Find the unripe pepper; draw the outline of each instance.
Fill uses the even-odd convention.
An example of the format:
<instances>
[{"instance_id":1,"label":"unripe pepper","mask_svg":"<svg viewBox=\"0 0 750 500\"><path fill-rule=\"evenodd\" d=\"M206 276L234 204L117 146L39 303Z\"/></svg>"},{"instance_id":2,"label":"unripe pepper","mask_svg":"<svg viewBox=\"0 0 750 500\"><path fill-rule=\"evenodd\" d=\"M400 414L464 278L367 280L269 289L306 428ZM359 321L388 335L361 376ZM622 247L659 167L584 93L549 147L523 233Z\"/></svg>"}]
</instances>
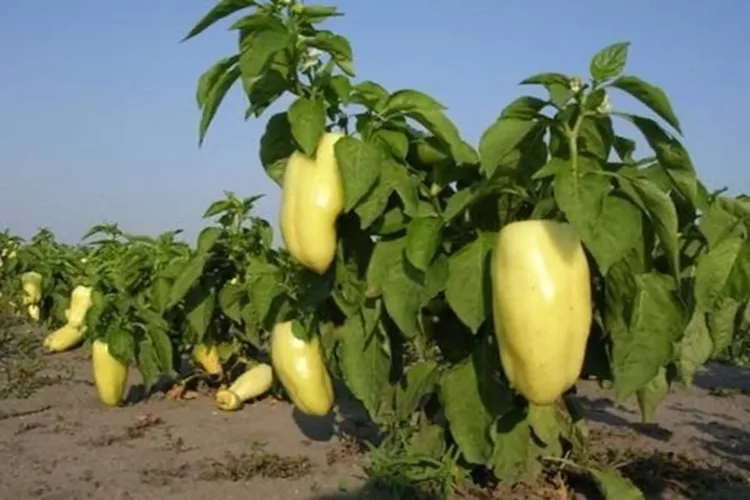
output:
<instances>
[{"instance_id":1,"label":"unripe pepper","mask_svg":"<svg viewBox=\"0 0 750 500\"><path fill-rule=\"evenodd\" d=\"M530 220L508 224L500 230L494 243L491 265L493 320L503 370L512 387L532 403L539 405L551 404L576 383L581 373L592 320L592 303L589 265L578 235L569 224L548 220Z\"/></svg>"},{"instance_id":2,"label":"unripe pepper","mask_svg":"<svg viewBox=\"0 0 750 500\"><path fill-rule=\"evenodd\" d=\"M193 357L209 375L219 375L223 373L219 351L217 345L196 344L193 349Z\"/></svg>"},{"instance_id":3,"label":"unripe pepper","mask_svg":"<svg viewBox=\"0 0 750 500\"><path fill-rule=\"evenodd\" d=\"M332 382L322 357L319 341L317 335L308 341L303 341L295 336L292 329L292 321L276 324L272 331L270 345L272 366L279 380L286 390L293 404L303 413L314 416L325 416L331 410L334 400L334 394Z\"/></svg>"},{"instance_id":4,"label":"unripe pepper","mask_svg":"<svg viewBox=\"0 0 750 500\"><path fill-rule=\"evenodd\" d=\"M344 192L334 148L337 141L345 135L338 133L324 133L319 141L314 158L310 158L299 151L295 151L288 160L283 179L282 188L280 224L282 237L287 248L292 256L304 266L319 274L323 274L330 266L335 256L337 242L336 221L344 208Z\"/></svg>"},{"instance_id":5,"label":"unripe pepper","mask_svg":"<svg viewBox=\"0 0 750 500\"><path fill-rule=\"evenodd\" d=\"M128 365L116 358L109 352L108 345L105 341L97 339L92 344L92 356L93 376L98 395L101 401L106 405L114 407L118 405L123 398L126 386L128 373Z\"/></svg>"},{"instance_id":6,"label":"unripe pepper","mask_svg":"<svg viewBox=\"0 0 750 500\"><path fill-rule=\"evenodd\" d=\"M239 376L228 389L220 389L216 394L214 398L220 410L231 411L240 409L244 402L260 396L270 390L273 384L273 370L271 366L265 363L261 363L252 367Z\"/></svg>"}]
</instances>

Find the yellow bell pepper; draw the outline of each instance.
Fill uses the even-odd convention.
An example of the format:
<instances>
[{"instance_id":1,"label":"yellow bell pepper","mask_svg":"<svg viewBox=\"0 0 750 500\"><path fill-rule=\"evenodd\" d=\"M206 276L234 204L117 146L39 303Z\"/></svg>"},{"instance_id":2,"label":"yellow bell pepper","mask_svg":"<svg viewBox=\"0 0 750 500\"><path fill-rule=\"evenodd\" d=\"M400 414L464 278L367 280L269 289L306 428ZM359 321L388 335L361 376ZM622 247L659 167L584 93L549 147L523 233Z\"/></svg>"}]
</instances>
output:
<instances>
[{"instance_id":1,"label":"yellow bell pepper","mask_svg":"<svg viewBox=\"0 0 750 500\"><path fill-rule=\"evenodd\" d=\"M47 335L43 342L43 347L47 349L50 352L62 352L70 349L76 346L83 340L86 330L86 326L79 327L75 327L69 324L67 324Z\"/></svg>"},{"instance_id":2,"label":"yellow bell pepper","mask_svg":"<svg viewBox=\"0 0 750 500\"><path fill-rule=\"evenodd\" d=\"M260 396L270 390L273 384L273 368L265 362L252 367L242 374L237 379L228 389L220 389L215 396L215 400L219 409L226 411L232 411L241 408L244 403L249 400Z\"/></svg>"},{"instance_id":3,"label":"yellow bell pepper","mask_svg":"<svg viewBox=\"0 0 750 500\"><path fill-rule=\"evenodd\" d=\"M86 314L92 305L92 288L79 285L71 292L70 306L68 310L66 310L66 317L68 324L76 328L82 327Z\"/></svg>"},{"instance_id":4,"label":"yellow bell pepper","mask_svg":"<svg viewBox=\"0 0 750 500\"><path fill-rule=\"evenodd\" d=\"M317 335L307 342L295 337L292 330L292 321L276 324L272 331L270 345L272 365L277 377L285 389L294 405L303 413L314 416L325 416L332 408L334 401L334 392L331 379L323 360Z\"/></svg>"},{"instance_id":5,"label":"yellow bell pepper","mask_svg":"<svg viewBox=\"0 0 750 500\"><path fill-rule=\"evenodd\" d=\"M589 266L579 237L570 224L547 220L529 220L506 225L499 232L494 243L491 265L493 320L503 370L511 386L532 403L539 405L549 405L575 384L581 373L592 320L592 297Z\"/></svg>"},{"instance_id":6,"label":"yellow bell pepper","mask_svg":"<svg viewBox=\"0 0 750 500\"><path fill-rule=\"evenodd\" d=\"M23 296L23 305L36 305L41 301L42 295L42 277L39 273L31 271L25 273L21 276Z\"/></svg>"},{"instance_id":7,"label":"yellow bell pepper","mask_svg":"<svg viewBox=\"0 0 750 500\"><path fill-rule=\"evenodd\" d=\"M337 141L345 135L338 133L324 133L319 142L314 160L297 150L289 157L283 178L282 187L280 224L282 237L287 248L292 256L304 266L319 274L323 274L330 266L335 256L337 243L336 220L345 207L344 191L334 148Z\"/></svg>"},{"instance_id":8,"label":"yellow bell pepper","mask_svg":"<svg viewBox=\"0 0 750 500\"><path fill-rule=\"evenodd\" d=\"M40 317L40 309L38 305L36 305L32 304L27 307L27 310L30 317L33 321L39 321Z\"/></svg>"},{"instance_id":9,"label":"yellow bell pepper","mask_svg":"<svg viewBox=\"0 0 750 500\"><path fill-rule=\"evenodd\" d=\"M209 375L219 375L223 373L223 369L221 363L219 351L217 345L196 344L193 348L193 357Z\"/></svg>"},{"instance_id":10,"label":"yellow bell pepper","mask_svg":"<svg viewBox=\"0 0 750 500\"><path fill-rule=\"evenodd\" d=\"M98 395L100 399L105 405L113 407L119 405L124 395L127 381L128 371L128 365L111 355L108 348L108 344L104 341L96 339L92 344L92 356L93 376Z\"/></svg>"}]
</instances>

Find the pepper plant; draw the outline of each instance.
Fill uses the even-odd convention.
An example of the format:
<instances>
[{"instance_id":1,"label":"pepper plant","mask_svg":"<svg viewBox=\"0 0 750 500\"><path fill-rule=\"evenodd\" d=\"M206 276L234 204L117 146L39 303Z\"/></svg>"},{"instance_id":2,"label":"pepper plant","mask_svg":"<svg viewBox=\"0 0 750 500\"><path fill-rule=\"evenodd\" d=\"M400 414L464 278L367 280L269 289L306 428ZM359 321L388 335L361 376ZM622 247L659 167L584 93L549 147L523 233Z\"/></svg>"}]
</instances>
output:
<instances>
[{"instance_id":1,"label":"pepper plant","mask_svg":"<svg viewBox=\"0 0 750 500\"><path fill-rule=\"evenodd\" d=\"M596 310L583 373L610 387L619 403L636 396L644 420L651 418L675 381L690 385L699 368L728 345L750 296L749 199L710 192L698 178L691 157L680 139L682 126L664 90L626 71L629 43L616 42L593 55L587 78L550 71L520 81L528 92L506 105L475 147L466 142L437 99L415 89L390 90L373 81L356 81L352 47L345 37L320 27L329 18L342 15L336 8L293 1L220 0L186 36L191 39L221 19L240 13L230 28L238 37L238 50L215 63L198 79L197 100L201 113L199 139L201 143L224 96L238 81L247 99L246 117L259 117L284 95L293 98L288 109L270 116L260 143L260 164L280 187L287 159L295 149L312 156L322 134L335 130L348 134L335 145L346 201L338 223L338 251L334 263L324 275L311 277L316 299L301 308L280 308L273 322L293 319L298 337L323 336L331 372L338 374L376 422L389 431L408 428L412 446L430 439L434 446L416 447L439 467L446 459L444 444L459 450L457 462L467 469L485 467L501 480L514 481L539 474L545 461L574 465L561 456L583 456L587 435L573 389L554 407L533 407L509 387L500 368L493 332L488 264L495 233L509 222L540 218L567 221L579 232L591 264ZM614 471L587 468L607 498L638 498L633 486ZM639 114L613 109L609 95L626 93L644 105ZM622 120L636 127L648 146L644 154L620 130Z\"/></svg>"}]
</instances>

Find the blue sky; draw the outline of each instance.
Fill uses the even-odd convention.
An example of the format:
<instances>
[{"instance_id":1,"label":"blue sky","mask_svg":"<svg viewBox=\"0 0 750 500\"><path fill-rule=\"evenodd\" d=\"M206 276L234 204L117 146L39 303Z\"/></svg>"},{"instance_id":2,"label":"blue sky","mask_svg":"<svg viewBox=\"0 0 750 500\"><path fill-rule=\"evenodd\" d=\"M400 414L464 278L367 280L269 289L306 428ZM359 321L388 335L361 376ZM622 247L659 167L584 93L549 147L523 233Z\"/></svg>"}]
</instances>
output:
<instances>
[{"instance_id":1,"label":"blue sky","mask_svg":"<svg viewBox=\"0 0 750 500\"><path fill-rule=\"evenodd\" d=\"M0 23L0 225L26 238L45 224L65 241L76 241L92 224L104 221L118 222L126 231L154 234L180 226L191 240L203 224L201 212L226 189L244 195L267 193L256 212L276 225L279 191L259 167L258 144L266 119L243 121L244 103L238 86L224 103L202 148L197 147L198 112L194 98L197 78L213 61L235 50L235 38L224 23L186 43L177 43L212 4L213 0L67 0L41 2L6 2ZM634 0L623 2L512 0L473 0L462 3L445 0L330 1L347 14L327 25L352 41L358 79L372 79L392 90L409 87L429 93L445 104L466 139L474 144L508 102L526 90L516 84L533 73L557 70L585 75L591 54L614 41L632 41L628 71L665 88L683 125L686 142L702 179L713 189L728 185L734 192L750 191L750 173L743 150L750 132L747 87L750 75L746 52L750 44L750 1ZM614 107L629 108L632 102L613 95Z\"/></svg>"}]
</instances>

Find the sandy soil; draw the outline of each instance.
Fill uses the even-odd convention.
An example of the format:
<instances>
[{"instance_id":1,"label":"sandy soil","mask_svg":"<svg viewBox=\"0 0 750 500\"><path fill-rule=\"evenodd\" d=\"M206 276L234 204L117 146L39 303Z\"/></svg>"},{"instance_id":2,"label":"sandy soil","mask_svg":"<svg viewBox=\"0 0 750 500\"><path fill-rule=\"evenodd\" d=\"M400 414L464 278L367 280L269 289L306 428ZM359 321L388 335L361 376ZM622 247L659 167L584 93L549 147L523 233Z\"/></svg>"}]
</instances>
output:
<instances>
[{"instance_id":1,"label":"sandy soil","mask_svg":"<svg viewBox=\"0 0 750 500\"><path fill-rule=\"evenodd\" d=\"M217 412L209 396L197 393L192 400L171 400L162 396L138 401L138 377L132 372L130 404L118 409L104 409L96 399L85 350L48 356L26 376L41 388L25 399L6 394L0 402L0 498L35 499L180 500L223 499L359 499L364 479L355 445L346 435L362 435L367 423L351 400L341 405L348 413L316 422L299 414L289 405L269 398L233 413ZM606 456L646 491L649 498L750 498L750 371L711 364L693 388L674 391L656 413L658 424L640 425L635 400L624 407L614 407L609 394L587 381L578 388L592 424L594 451ZM565 498L566 487L545 485L510 490L494 498ZM7 382L9 375L0 373L0 383ZM571 498L593 498L571 493Z\"/></svg>"}]
</instances>

